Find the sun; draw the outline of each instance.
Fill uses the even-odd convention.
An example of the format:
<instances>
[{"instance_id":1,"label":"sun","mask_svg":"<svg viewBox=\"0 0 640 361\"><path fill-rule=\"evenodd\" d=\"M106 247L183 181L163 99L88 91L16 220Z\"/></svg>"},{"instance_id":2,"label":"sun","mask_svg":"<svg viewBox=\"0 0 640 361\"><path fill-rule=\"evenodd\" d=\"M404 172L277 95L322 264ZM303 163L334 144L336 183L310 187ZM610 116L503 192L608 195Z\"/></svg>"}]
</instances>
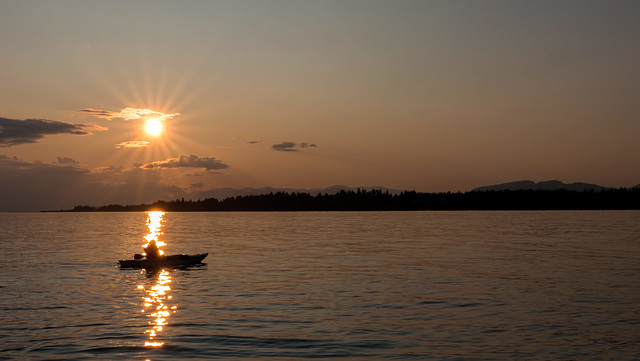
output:
<instances>
[{"instance_id":1,"label":"sun","mask_svg":"<svg viewBox=\"0 0 640 361\"><path fill-rule=\"evenodd\" d=\"M148 120L145 126L145 129L148 134L153 135L157 135L161 133L162 131L162 123L157 119L151 119L149 120Z\"/></svg>"}]
</instances>

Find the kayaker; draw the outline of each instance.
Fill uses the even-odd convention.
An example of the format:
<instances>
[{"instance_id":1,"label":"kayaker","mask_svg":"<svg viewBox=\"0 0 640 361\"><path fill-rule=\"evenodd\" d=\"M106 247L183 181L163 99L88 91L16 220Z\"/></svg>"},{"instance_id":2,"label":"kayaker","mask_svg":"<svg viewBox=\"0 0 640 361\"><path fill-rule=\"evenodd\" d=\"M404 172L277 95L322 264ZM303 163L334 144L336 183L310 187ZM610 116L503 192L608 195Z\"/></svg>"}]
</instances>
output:
<instances>
[{"instance_id":1,"label":"kayaker","mask_svg":"<svg viewBox=\"0 0 640 361\"><path fill-rule=\"evenodd\" d=\"M147 259L153 259L160 258L160 253L155 240L151 240L148 245L144 249L146 256Z\"/></svg>"}]
</instances>

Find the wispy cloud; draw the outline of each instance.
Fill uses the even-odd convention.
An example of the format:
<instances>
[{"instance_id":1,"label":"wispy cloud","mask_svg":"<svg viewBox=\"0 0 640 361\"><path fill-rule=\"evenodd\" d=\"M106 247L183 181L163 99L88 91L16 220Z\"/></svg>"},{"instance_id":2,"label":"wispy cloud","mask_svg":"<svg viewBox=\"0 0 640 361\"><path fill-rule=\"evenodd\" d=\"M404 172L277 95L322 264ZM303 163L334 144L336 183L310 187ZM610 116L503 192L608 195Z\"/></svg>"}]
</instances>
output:
<instances>
[{"instance_id":1,"label":"wispy cloud","mask_svg":"<svg viewBox=\"0 0 640 361\"><path fill-rule=\"evenodd\" d=\"M285 141L285 142L280 143L278 144L272 145L272 150L283 151L288 152L299 151L299 149L301 149L309 147L316 147L316 144L304 143L298 143Z\"/></svg>"},{"instance_id":2,"label":"wispy cloud","mask_svg":"<svg viewBox=\"0 0 640 361\"><path fill-rule=\"evenodd\" d=\"M116 113L110 111L87 108L84 108L86 109L79 109L77 112L81 115L93 116L95 117L109 119L109 120L113 118Z\"/></svg>"},{"instance_id":3,"label":"wispy cloud","mask_svg":"<svg viewBox=\"0 0 640 361\"><path fill-rule=\"evenodd\" d=\"M127 141L117 144L116 144L115 148L121 149L122 148L135 148L146 147L150 145L150 142L146 141L142 141L136 140L134 141Z\"/></svg>"},{"instance_id":4,"label":"wispy cloud","mask_svg":"<svg viewBox=\"0 0 640 361\"><path fill-rule=\"evenodd\" d=\"M227 168L230 166L213 157L199 157L195 155L180 155L179 157L166 159L166 160L149 163L141 166L141 168L147 169L162 168L166 169L177 168L202 168L208 171L222 170Z\"/></svg>"},{"instance_id":5,"label":"wispy cloud","mask_svg":"<svg viewBox=\"0 0 640 361\"><path fill-rule=\"evenodd\" d=\"M80 109L76 112L81 115L91 116L111 120L115 118L119 118L125 120L131 120L155 118L162 121L167 120L180 115L180 113L164 113L150 109L126 107L117 112L112 111L88 108Z\"/></svg>"},{"instance_id":6,"label":"wispy cloud","mask_svg":"<svg viewBox=\"0 0 640 361\"><path fill-rule=\"evenodd\" d=\"M30 119L20 120L4 118L0 118L0 147L9 147L22 144L35 143L39 140L48 135L62 134L83 135L93 135L92 131L98 131L107 130L107 128L92 124L76 124L44 119Z\"/></svg>"}]
</instances>

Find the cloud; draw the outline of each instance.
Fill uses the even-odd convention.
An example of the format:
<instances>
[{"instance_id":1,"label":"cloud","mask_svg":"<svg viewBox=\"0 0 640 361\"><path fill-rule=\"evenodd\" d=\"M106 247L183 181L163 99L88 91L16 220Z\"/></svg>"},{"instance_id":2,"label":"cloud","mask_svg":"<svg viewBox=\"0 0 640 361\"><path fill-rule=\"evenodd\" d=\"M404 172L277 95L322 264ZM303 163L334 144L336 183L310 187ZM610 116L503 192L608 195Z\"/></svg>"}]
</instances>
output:
<instances>
[{"instance_id":1,"label":"cloud","mask_svg":"<svg viewBox=\"0 0 640 361\"><path fill-rule=\"evenodd\" d=\"M203 168L207 171L219 170L228 168L230 166L213 157L199 157L195 155L181 155L177 158L170 158L166 160L149 163L141 166L141 168L148 169L161 168L165 169L176 168Z\"/></svg>"},{"instance_id":2,"label":"cloud","mask_svg":"<svg viewBox=\"0 0 640 361\"><path fill-rule=\"evenodd\" d=\"M107 129L98 125L88 124L75 124L43 119L30 119L20 120L4 118L0 118L0 147L9 147L22 144L35 143L47 135L63 134L82 135L92 135L92 131L100 131Z\"/></svg>"},{"instance_id":3,"label":"cloud","mask_svg":"<svg viewBox=\"0 0 640 361\"><path fill-rule=\"evenodd\" d=\"M65 157L57 157L57 164L64 165L74 165L79 164L79 162L71 158Z\"/></svg>"},{"instance_id":4,"label":"cloud","mask_svg":"<svg viewBox=\"0 0 640 361\"><path fill-rule=\"evenodd\" d=\"M109 120L114 117L116 113L110 111L93 109L89 108L84 108L86 109L82 109L78 110L78 113L82 115L94 116L95 117L109 119Z\"/></svg>"},{"instance_id":5,"label":"cloud","mask_svg":"<svg viewBox=\"0 0 640 361\"><path fill-rule=\"evenodd\" d=\"M261 142L261 140L259 141L249 141L246 143L251 144L257 144Z\"/></svg>"},{"instance_id":6,"label":"cloud","mask_svg":"<svg viewBox=\"0 0 640 361\"><path fill-rule=\"evenodd\" d=\"M24 161L14 156L0 155L0 191L0 211L32 211L70 209L77 205L138 204L187 197L192 193L206 189L206 182L190 182L178 187L176 179L163 174L164 168L195 167L206 170L202 175L211 176L216 173L209 170L223 169L229 166L212 157L184 156L155 163L147 167L140 166L131 168L108 166L92 169L87 169L72 158L56 156L57 162Z\"/></svg>"},{"instance_id":7,"label":"cloud","mask_svg":"<svg viewBox=\"0 0 640 361\"><path fill-rule=\"evenodd\" d=\"M272 150L283 151L291 152L293 151L297 151L300 150L295 148L299 148L316 147L316 144L302 143L296 144L298 143L290 142L281 142L283 143L276 144L272 146Z\"/></svg>"},{"instance_id":8,"label":"cloud","mask_svg":"<svg viewBox=\"0 0 640 361\"><path fill-rule=\"evenodd\" d=\"M163 121L167 120L179 115L181 113L163 113L149 109L139 108L132 108L128 107L122 109L118 112L88 108L80 109L77 112L81 115L91 116L110 120L117 118L128 120L147 119L154 118Z\"/></svg>"},{"instance_id":9,"label":"cloud","mask_svg":"<svg viewBox=\"0 0 640 361\"><path fill-rule=\"evenodd\" d=\"M118 167L114 166L107 166L105 167L100 167L93 170L93 173L101 173L118 174L122 172L124 168L121 166Z\"/></svg>"},{"instance_id":10,"label":"cloud","mask_svg":"<svg viewBox=\"0 0 640 361\"><path fill-rule=\"evenodd\" d=\"M15 157L11 158L2 155L0 159L0 189L4 190L0 204L0 211L33 211L51 209L58 205L71 206L75 195L79 190L80 180L87 176L90 171L64 165L46 164L39 162L25 162Z\"/></svg>"},{"instance_id":11,"label":"cloud","mask_svg":"<svg viewBox=\"0 0 640 361\"><path fill-rule=\"evenodd\" d=\"M273 145L272 148L273 150L284 151L297 151L297 149L293 149L296 147L296 143L290 142L284 142L282 143Z\"/></svg>"},{"instance_id":12,"label":"cloud","mask_svg":"<svg viewBox=\"0 0 640 361\"><path fill-rule=\"evenodd\" d=\"M122 148L135 148L146 147L151 143L147 141L127 141L117 144L116 144L115 148L121 149Z\"/></svg>"},{"instance_id":13,"label":"cloud","mask_svg":"<svg viewBox=\"0 0 640 361\"><path fill-rule=\"evenodd\" d=\"M153 202L160 199L173 199L187 196L185 190L173 184L166 184L166 179L159 170L134 168L126 169L111 166L93 170L66 164L49 164L23 161L15 157L0 155L0 189L6 190L0 194L0 211L30 211L70 209L77 205L136 204ZM70 162L69 158L60 157L62 163Z\"/></svg>"}]
</instances>

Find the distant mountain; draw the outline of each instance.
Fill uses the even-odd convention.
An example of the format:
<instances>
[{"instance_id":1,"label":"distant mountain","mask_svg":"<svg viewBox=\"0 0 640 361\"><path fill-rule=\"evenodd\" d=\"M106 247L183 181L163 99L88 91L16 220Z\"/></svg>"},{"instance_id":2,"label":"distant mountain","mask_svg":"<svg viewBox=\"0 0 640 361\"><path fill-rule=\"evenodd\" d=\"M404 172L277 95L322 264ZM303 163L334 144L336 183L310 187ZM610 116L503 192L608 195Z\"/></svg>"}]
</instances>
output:
<instances>
[{"instance_id":1,"label":"distant mountain","mask_svg":"<svg viewBox=\"0 0 640 361\"><path fill-rule=\"evenodd\" d=\"M334 194L343 190L346 191L357 191L357 189L370 191L371 190L381 190L384 192L388 191L390 194L394 195L402 193L404 191L376 186L355 188L342 185L335 185L329 187L308 189L286 188L278 188L268 187L256 188L248 187L239 189L231 188L217 188L204 191L193 191L187 196L193 200L202 199L215 198L219 200L232 197L254 195L265 195L271 193L283 192L290 193L308 193L312 195L323 194Z\"/></svg>"},{"instance_id":2,"label":"distant mountain","mask_svg":"<svg viewBox=\"0 0 640 361\"><path fill-rule=\"evenodd\" d=\"M487 191L510 190L557 190L564 189L574 191L596 190L597 191L609 188L593 184L583 183L574 183L566 184L560 181L554 180L536 183L530 180L527 180L480 187L473 189L473 191Z\"/></svg>"}]
</instances>

